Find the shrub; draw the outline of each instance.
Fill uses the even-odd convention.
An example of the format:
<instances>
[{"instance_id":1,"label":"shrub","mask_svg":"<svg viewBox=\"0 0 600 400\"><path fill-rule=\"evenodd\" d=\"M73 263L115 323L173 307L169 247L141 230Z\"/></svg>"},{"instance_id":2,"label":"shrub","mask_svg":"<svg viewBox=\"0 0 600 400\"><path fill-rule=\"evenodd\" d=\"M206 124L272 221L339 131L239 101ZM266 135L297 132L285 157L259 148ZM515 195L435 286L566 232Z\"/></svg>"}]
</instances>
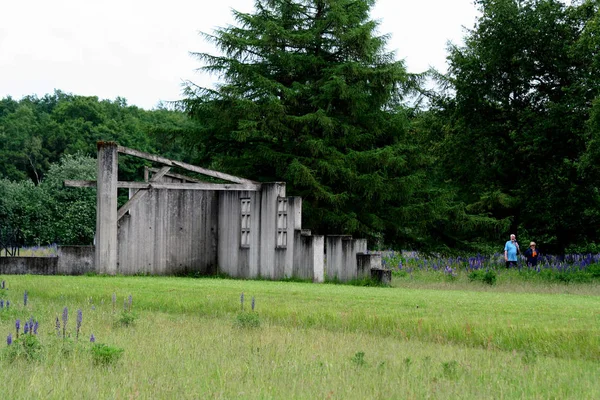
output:
<instances>
[{"instance_id":1,"label":"shrub","mask_svg":"<svg viewBox=\"0 0 600 400\"><path fill-rule=\"evenodd\" d=\"M124 349L104 344L100 344L94 343L91 348L92 359L95 365L107 365L116 363L121 357L124 351Z\"/></svg>"},{"instance_id":2,"label":"shrub","mask_svg":"<svg viewBox=\"0 0 600 400\"><path fill-rule=\"evenodd\" d=\"M491 270L486 271L478 270L474 270L469 273L469 280L472 281L480 281L489 285L495 285L497 279L497 275L495 271Z\"/></svg>"},{"instance_id":3,"label":"shrub","mask_svg":"<svg viewBox=\"0 0 600 400\"><path fill-rule=\"evenodd\" d=\"M115 322L116 325L124 326L126 327L130 326L134 324L137 318L136 314L130 311L122 311L121 313Z\"/></svg>"},{"instance_id":4,"label":"shrub","mask_svg":"<svg viewBox=\"0 0 600 400\"><path fill-rule=\"evenodd\" d=\"M237 314L235 325L240 328L256 328L260 327L260 319L258 313L252 312L244 312L242 311Z\"/></svg>"},{"instance_id":5,"label":"shrub","mask_svg":"<svg viewBox=\"0 0 600 400\"><path fill-rule=\"evenodd\" d=\"M600 263L593 263L595 264L590 264L587 268L587 273L593 278L600 278Z\"/></svg>"},{"instance_id":6,"label":"shrub","mask_svg":"<svg viewBox=\"0 0 600 400\"><path fill-rule=\"evenodd\" d=\"M24 334L12 342L12 344L6 347L3 354L3 358L11 362L12 362L18 359L23 359L29 361L36 361L41 359L43 354L43 349L37 335Z\"/></svg>"},{"instance_id":7,"label":"shrub","mask_svg":"<svg viewBox=\"0 0 600 400\"><path fill-rule=\"evenodd\" d=\"M364 357L366 353L362 352L357 352L351 359L351 361L355 364L359 366L363 366L366 365L366 361Z\"/></svg>"}]
</instances>

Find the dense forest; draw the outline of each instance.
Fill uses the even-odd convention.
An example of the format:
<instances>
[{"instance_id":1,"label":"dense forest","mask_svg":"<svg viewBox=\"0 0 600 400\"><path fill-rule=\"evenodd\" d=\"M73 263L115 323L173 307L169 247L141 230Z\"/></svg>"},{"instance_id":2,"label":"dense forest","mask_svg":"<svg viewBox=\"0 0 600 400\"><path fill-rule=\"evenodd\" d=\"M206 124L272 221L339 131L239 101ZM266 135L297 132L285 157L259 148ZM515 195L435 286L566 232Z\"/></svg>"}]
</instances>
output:
<instances>
[{"instance_id":1,"label":"dense forest","mask_svg":"<svg viewBox=\"0 0 600 400\"><path fill-rule=\"evenodd\" d=\"M511 231L523 240L535 240L545 252L600 252L600 193L600 2L596 0L565 2L554 0L475 0L481 14L474 28L466 32L463 43L448 45L448 72L409 73L397 56L386 49L388 36L378 33L378 22L369 18L374 0L257 0L254 13L232 12L236 23L204 35L221 53L196 55L203 70L218 77L220 84L211 89L188 84L182 101L174 106L147 111L130 105L122 98L111 101L57 92L41 97L7 98L0 100L0 229L20 228L25 244L61 243L88 244L94 236L94 190L63 188L63 179L93 179L95 148L97 140L113 140L122 145L260 181L287 181L289 194L304 197L303 225L320 234L345 233L369 239L371 246L443 252L498 252ZM121 179L137 179L142 161L120 159ZM433 79L437 84L435 90L425 89Z\"/></svg>"}]
</instances>

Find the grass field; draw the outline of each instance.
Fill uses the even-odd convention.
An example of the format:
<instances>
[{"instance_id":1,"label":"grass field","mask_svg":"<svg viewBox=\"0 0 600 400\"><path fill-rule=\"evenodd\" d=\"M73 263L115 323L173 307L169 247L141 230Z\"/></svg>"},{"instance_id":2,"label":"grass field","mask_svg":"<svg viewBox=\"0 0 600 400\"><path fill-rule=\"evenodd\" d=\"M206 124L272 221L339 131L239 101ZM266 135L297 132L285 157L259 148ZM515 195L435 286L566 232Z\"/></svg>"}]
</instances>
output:
<instances>
[{"instance_id":1,"label":"grass field","mask_svg":"<svg viewBox=\"0 0 600 400\"><path fill-rule=\"evenodd\" d=\"M10 307L0 309L0 365L2 373L0 398L14 399L49 398L181 399L234 398L257 399L417 399L481 398L588 399L600 398L600 287L596 284L556 285L516 280L509 272L500 276L495 287L469 281L460 275L452 281L424 274L394 279L394 287L362 287L343 285L213 279L138 277L0 276L8 290L0 290L0 299L11 301ZM41 347L29 358L15 350L24 339L21 326L21 341L7 345L5 339L9 333L16 339L15 320L23 323L32 317L40 323L36 337ZM99 362L94 349L103 344L121 355ZM68 307L67 338L62 339L63 308ZM80 336L76 340L76 310L82 309ZM244 312L239 297L244 292ZM93 333L96 343L88 341ZM254 296L255 311L250 308ZM57 334L56 319L61 325Z\"/></svg>"}]
</instances>

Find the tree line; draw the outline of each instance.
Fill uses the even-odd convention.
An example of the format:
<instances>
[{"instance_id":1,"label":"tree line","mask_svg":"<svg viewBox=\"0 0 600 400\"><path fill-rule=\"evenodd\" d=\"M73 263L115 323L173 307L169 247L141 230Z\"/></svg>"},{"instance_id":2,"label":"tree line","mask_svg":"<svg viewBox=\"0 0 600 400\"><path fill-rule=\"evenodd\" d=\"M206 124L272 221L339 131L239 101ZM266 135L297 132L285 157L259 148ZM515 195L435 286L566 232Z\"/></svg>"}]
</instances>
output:
<instances>
[{"instance_id":1,"label":"tree line","mask_svg":"<svg viewBox=\"0 0 600 400\"><path fill-rule=\"evenodd\" d=\"M71 179L96 180L96 144L98 140L115 141L119 144L189 162L195 152L182 148L177 142L165 140L162 131L175 132L179 129L184 130L191 124L185 114L162 107L149 111L127 105L126 100L119 97L113 101L55 91L42 97L30 96L17 100L8 97L0 100L0 243L6 243L18 233L16 240L25 245L38 245L51 243L70 244L92 244L94 235L96 194L94 189L64 188L63 181ZM145 161L130 157L120 157L119 178L123 180L140 180ZM124 192L119 201L124 202Z\"/></svg>"},{"instance_id":2,"label":"tree line","mask_svg":"<svg viewBox=\"0 0 600 400\"><path fill-rule=\"evenodd\" d=\"M386 49L388 35L378 33L378 23L369 17L374 0L257 0L253 13L232 12L236 23L203 35L219 49L219 54L195 53L204 71L218 76L220 85L206 89L188 82L183 100L173 109L142 110L128 105L124 99L108 101L56 92L43 98L5 99L0 101L0 187L26 181L30 188L41 188L77 157L94 156L96 140L113 140L127 146L261 181L287 181L289 195L303 196L303 225L320 234L343 233L368 238L371 246L438 251L497 251L510 231L538 243L548 252L597 251L600 216L598 185L600 147L600 1L594 0L563 2L556 0L476 0L481 14L474 28L466 32L463 44L448 44L448 72L408 73L403 62ZM124 160L120 170L132 180L141 161ZM85 236L65 235L60 240L75 242L89 240L89 230ZM436 90L425 89L426 79L436 79ZM6 211L5 200L0 200L0 219ZM70 197L73 189L55 188Z\"/></svg>"}]
</instances>

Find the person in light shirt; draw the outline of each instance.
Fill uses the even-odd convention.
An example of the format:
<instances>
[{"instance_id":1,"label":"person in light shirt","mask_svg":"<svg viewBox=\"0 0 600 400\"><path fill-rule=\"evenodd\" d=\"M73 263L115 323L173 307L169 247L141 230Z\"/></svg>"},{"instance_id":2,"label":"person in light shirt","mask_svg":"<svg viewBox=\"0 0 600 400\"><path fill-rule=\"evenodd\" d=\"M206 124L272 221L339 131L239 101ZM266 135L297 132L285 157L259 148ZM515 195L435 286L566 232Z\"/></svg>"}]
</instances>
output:
<instances>
[{"instance_id":1,"label":"person in light shirt","mask_svg":"<svg viewBox=\"0 0 600 400\"><path fill-rule=\"evenodd\" d=\"M504 249L504 256L506 264L506 268L515 267L517 266L517 253L520 252L518 242L516 241L516 237L515 233L510 235L510 240L506 242Z\"/></svg>"}]
</instances>

